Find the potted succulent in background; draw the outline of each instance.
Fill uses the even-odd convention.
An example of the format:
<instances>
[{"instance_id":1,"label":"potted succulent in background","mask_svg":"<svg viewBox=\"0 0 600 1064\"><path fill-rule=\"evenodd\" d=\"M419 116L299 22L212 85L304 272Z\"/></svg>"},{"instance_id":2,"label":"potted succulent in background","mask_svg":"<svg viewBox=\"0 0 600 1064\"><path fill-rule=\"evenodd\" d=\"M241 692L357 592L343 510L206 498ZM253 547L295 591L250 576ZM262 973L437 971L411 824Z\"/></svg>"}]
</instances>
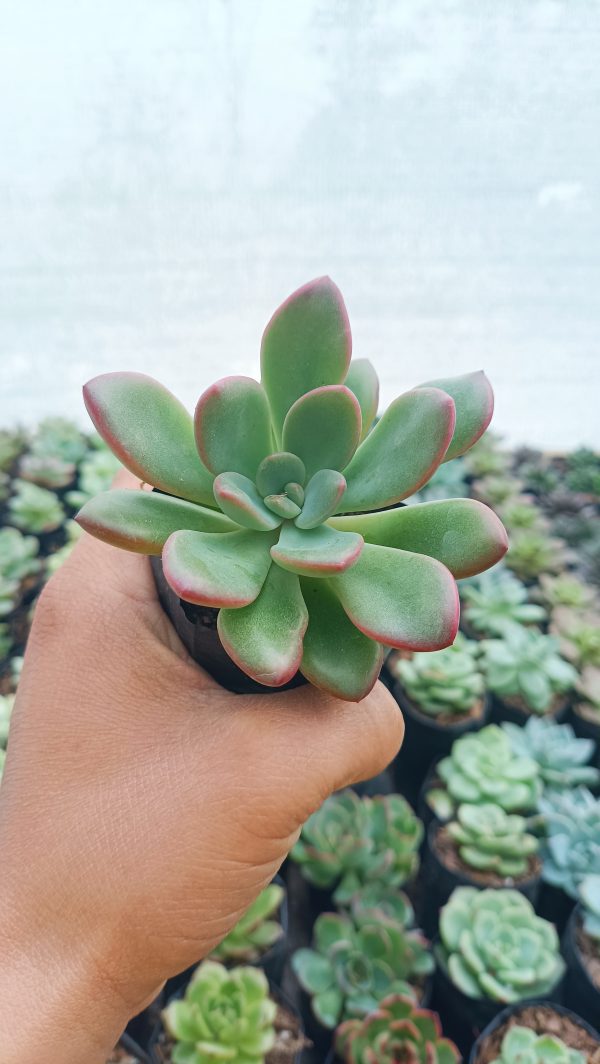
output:
<instances>
[{"instance_id":1,"label":"potted succulent in background","mask_svg":"<svg viewBox=\"0 0 600 1064\"><path fill-rule=\"evenodd\" d=\"M592 606L597 600L597 596L593 589L589 587L576 576L570 573L563 573L556 576L552 576L548 574L542 574L539 580L539 595L549 609L564 606L579 609L585 609Z\"/></svg>"},{"instance_id":2,"label":"potted succulent in background","mask_svg":"<svg viewBox=\"0 0 600 1064\"><path fill-rule=\"evenodd\" d=\"M472 447L465 459L465 465L469 475L473 479L491 476L506 476L510 471L511 460L509 454L500 448L501 438L493 432L489 432Z\"/></svg>"},{"instance_id":3,"label":"potted succulent in background","mask_svg":"<svg viewBox=\"0 0 600 1064\"><path fill-rule=\"evenodd\" d=\"M506 500L503 504L496 507L498 513L510 534L523 530L547 531L549 527L548 520L536 505L531 497L523 495Z\"/></svg>"},{"instance_id":4,"label":"potted succulent in background","mask_svg":"<svg viewBox=\"0 0 600 1064\"><path fill-rule=\"evenodd\" d=\"M394 764L398 788L415 801L424 775L433 759L447 754L454 740L464 733L478 729L486 722L488 711L484 680L478 662L478 645L458 633L454 645L443 650L426 653L417 653L409 657L391 654L385 666L392 679L392 690L403 711L407 725L403 746Z\"/></svg>"},{"instance_id":5,"label":"potted succulent in background","mask_svg":"<svg viewBox=\"0 0 600 1064\"><path fill-rule=\"evenodd\" d=\"M464 609L461 623L464 630L473 638L493 637L503 637L510 631L524 626L543 623L547 617L546 610L540 605L529 601L527 588L512 574L500 568L482 575L462 585L460 591Z\"/></svg>"},{"instance_id":6,"label":"potted succulent in background","mask_svg":"<svg viewBox=\"0 0 600 1064\"><path fill-rule=\"evenodd\" d=\"M578 897L580 884L587 875L600 873L600 799L594 797L587 787L579 786L573 789L560 791L548 790L539 800L538 807L545 835L542 853L544 889L540 898L540 911L553 920L562 931Z\"/></svg>"},{"instance_id":7,"label":"potted succulent in background","mask_svg":"<svg viewBox=\"0 0 600 1064\"><path fill-rule=\"evenodd\" d=\"M507 474L495 474L486 476L473 482L471 486L471 497L489 505L496 509L502 504L519 497L523 487L522 482L515 477Z\"/></svg>"},{"instance_id":8,"label":"potted succulent in background","mask_svg":"<svg viewBox=\"0 0 600 1064\"><path fill-rule=\"evenodd\" d=\"M506 558L506 564L520 579L530 583L535 582L543 573L558 573L567 566L568 559L564 543L561 539L549 536L545 531L532 528L518 531L511 535L511 546Z\"/></svg>"},{"instance_id":9,"label":"potted succulent in background","mask_svg":"<svg viewBox=\"0 0 600 1064\"><path fill-rule=\"evenodd\" d=\"M452 644L458 626L458 600L455 579L482 571L500 559L507 547L505 531L494 513L474 500L460 499L407 506L398 505L425 484L441 463L465 452L483 433L492 415L492 392L483 373L430 382L396 399L372 428L378 401L377 377L367 360L350 361L351 343L347 314L338 288L326 277L300 288L276 312L264 332L261 351L262 384L246 377L227 378L210 387L198 401L194 421L168 390L141 374L108 374L91 380L84 389L85 403L97 430L122 463L154 489L154 493L123 491L104 494L86 503L76 518L88 532L118 546L151 555L161 599L192 655L232 690L259 690L307 680L338 697L359 700L370 690L380 672L384 645L426 651Z\"/></svg>"},{"instance_id":10,"label":"potted succulent in background","mask_svg":"<svg viewBox=\"0 0 600 1064\"><path fill-rule=\"evenodd\" d=\"M15 479L13 483L14 492L8 503L9 521L18 528L26 532L33 533L48 540L49 534L57 532L64 521L65 515L63 508L58 498L53 492L22 479Z\"/></svg>"},{"instance_id":11,"label":"potted succulent in background","mask_svg":"<svg viewBox=\"0 0 600 1064\"><path fill-rule=\"evenodd\" d=\"M567 966L567 972L565 992L567 1004L576 1009L588 1022L597 1023L600 1016L600 872L584 877L579 886L579 894L580 902L571 915L563 941L563 948Z\"/></svg>"},{"instance_id":12,"label":"potted succulent in background","mask_svg":"<svg viewBox=\"0 0 600 1064\"><path fill-rule=\"evenodd\" d=\"M577 680L577 673L573 666L562 658L555 638L527 628L511 628L502 639L482 640L482 665L488 688L493 695L492 718L498 721L508 720L524 724L530 714L546 715L560 720L566 716L569 708L569 694L573 693Z\"/></svg>"},{"instance_id":13,"label":"potted succulent in background","mask_svg":"<svg viewBox=\"0 0 600 1064\"><path fill-rule=\"evenodd\" d=\"M579 736L591 740L596 746L596 752L595 763L600 765L600 668L588 666L582 672L577 685L577 697L571 707L571 719L575 733Z\"/></svg>"},{"instance_id":14,"label":"potted succulent in background","mask_svg":"<svg viewBox=\"0 0 600 1064\"><path fill-rule=\"evenodd\" d=\"M564 790L583 785L595 789L600 782L600 770L590 763L595 753L593 740L578 738L569 724L559 724L547 718L530 717L523 727L507 721L501 725L508 738L513 751L517 756L530 758L538 764L544 788Z\"/></svg>"},{"instance_id":15,"label":"potted succulent in background","mask_svg":"<svg viewBox=\"0 0 600 1064\"><path fill-rule=\"evenodd\" d=\"M462 1050L469 1050L474 1039L506 1005L540 997L557 1000L565 966L559 950L558 936L554 926L537 915L529 900L516 890L461 887L455 890L440 914L440 939L435 948L438 965L436 972L437 1003L448 1018L448 1031Z\"/></svg>"},{"instance_id":16,"label":"potted succulent in background","mask_svg":"<svg viewBox=\"0 0 600 1064\"><path fill-rule=\"evenodd\" d=\"M562 654L580 671L588 666L600 668L600 616L597 612L580 610L563 606L555 608L552 614L551 630L558 638Z\"/></svg>"},{"instance_id":17,"label":"potted succulent in background","mask_svg":"<svg viewBox=\"0 0 600 1064\"><path fill-rule=\"evenodd\" d=\"M576 1014L560 1005L540 1001L527 1005L511 1006L500 1013L479 1036L470 1055L469 1064L535 1064L596 1064L600 1056L600 1039L597 1032Z\"/></svg>"},{"instance_id":18,"label":"potted succulent in background","mask_svg":"<svg viewBox=\"0 0 600 1064\"><path fill-rule=\"evenodd\" d=\"M341 1061L345 1064L393 1064L408 1060L414 1064L459 1064L461 1058L458 1049L450 1040L443 1037L439 1018L435 1013L417 1006L409 999L398 996L390 996L381 1002L376 1011L363 1019L348 1020L337 1029L335 1041L336 1055L330 1059Z\"/></svg>"}]
</instances>

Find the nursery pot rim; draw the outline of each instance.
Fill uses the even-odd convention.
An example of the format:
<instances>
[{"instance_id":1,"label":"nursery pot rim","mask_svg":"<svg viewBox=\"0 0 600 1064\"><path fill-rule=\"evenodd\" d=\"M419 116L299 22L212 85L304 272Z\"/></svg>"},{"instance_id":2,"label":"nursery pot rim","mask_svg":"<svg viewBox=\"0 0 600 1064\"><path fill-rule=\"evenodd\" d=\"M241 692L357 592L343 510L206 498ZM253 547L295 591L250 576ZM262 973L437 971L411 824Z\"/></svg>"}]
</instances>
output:
<instances>
[{"instance_id":1,"label":"nursery pot rim","mask_svg":"<svg viewBox=\"0 0 600 1064\"><path fill-rule=\"evenodd\" d=\"M571 1019L575 1022L600 1043L600 1034L590 1023L581 1017L570 1008L562 1004L550 1001L546 998L540 997L505 1006L501 1012L491 1020L474 1042L469 1055L468 1064L477 1064L477 1055L486 1039L494 1033L514 1014L532 1007L542 1007Z\"/></svg>"},{"instance_id":2,"label":"nursery pot rim","mask_svg":"<svg viewBox=\"0 0 600 1064\"><path fill-rule=\"evenodd\" d=\"M447 873L464 882L456 885L467 885L482 889L513 889L522 892L526 888L541 882L542 874L542 862L537 854L531 855L536 863L537 870L517 878L505 877L502 883L487 883L472 877L466 865L464 869L455 869L449 866L442 860L439 851L435 845L436 837L440 832L446 829L451 821L441 821L434 817L427 829L427 843L428 849L433 859L437 861Z\"/></svg>"}]
</instances>

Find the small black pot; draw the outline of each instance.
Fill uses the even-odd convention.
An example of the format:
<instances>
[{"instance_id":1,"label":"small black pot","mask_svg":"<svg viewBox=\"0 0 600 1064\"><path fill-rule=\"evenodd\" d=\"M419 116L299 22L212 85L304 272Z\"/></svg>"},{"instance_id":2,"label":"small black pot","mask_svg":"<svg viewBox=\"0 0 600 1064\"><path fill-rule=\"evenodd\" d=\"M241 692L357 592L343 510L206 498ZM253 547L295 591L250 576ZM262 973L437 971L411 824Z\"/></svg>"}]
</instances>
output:
<instances>
[{"instance_id":1,"label":"small black pot","mask_svg":"<svg viewBox=\"0 0 600 1064\"><path fill-rule=\"evenodd\" d=\"M600 1041L600 1037L593 1027L569 1008L556 1003L552 1003L545 999L535 999L526 1003L522 1002L504 1008L482 1032L473 1045L469 1058L469 1064L476 1064L478 1054L484 1042L508 1021L514 1015L518 1015L525 1008L532 1005L538 1005L550 1007L557 1013L567 1017L580 1026L592 1037Z\"/></svg>"},{"instance_id":2,"label":"small black pot","mask_svg":"<svg viewBox=\"0 0 600 1064\"><path fill-rule=\"evenodd\" d=\"M430 766L430 768L423 780L419 791L417 803L417 815L422 821L426 829L433 823L440 823L439 819L434 813L426 800L426 796L429 790L434 787L437 776L437 768L438 760Z\"/></svg>"},{"instance_id":3,"label":"small black pot","mask_svg":"<svg viewBox=\"0 0 600 1064\"><path fill-rule=\"evenodd\" d=\"M441 1015L445 1034L455 1042L462 1054L466 1057L479 1035L506 1007L504 1003L488 999L476 999L468 997L453 983L442 964L438 962L435 974L433 1009ZM562 1002L562 990L563 982L562 978L545 998L546 1002L557 1003ZM535 999L523 999L518 1005L530 1004Z\"/></svg>"},{"instance_id":4,"label":"small black pot","mask_svg":"<svg viewBox=\"0 0 600 1064\"><path fill-rule=\"evenodd\" d=\"M565 983L565 1000L567 1005L575 1009L586 1020L591 1023L596 1023L600 1021L600 990L595 984L588 973L576 940L576 932L579 926L580 918L580 907L578 906L571 915L562 942L563 952L567 965L567 973Z\"/></svg>"},{"instance_id":5,"label":"small black pot","mask_svg":"<svg viewBox=\"0 0 600 1064\"><path fill-rule=\"evenodd\" d=\"M151 1059L148 1055L136 1042L132 1037L125 1032L122 1036L118 1043L119 1047L132 1056L140 1064L152 1064Z\"/></svg>"},{"instance_id":6,"label":"small black pot","mask_svg":"<svg viewBox=\"0 0 600 1064\"><path fill-rule=\"evenodd\" d=\"M555 925L559 935L563 933L575 906L575 901L561 888L548 883L542 879L538 900L537 909L538 914Z\"/></svg>"},{"instance_id":7,"label":"small black pot","mask_svg":"<svg viewBox=\"0 0 600 1064\"><path fill-rule=\"evenodd\" d=\"M130 1020L120 1041L124 1048L135 1055L139 1056L140 1060L143 1064L150 1060L150 1047L156 1026L160 1019L160 1013L166 1001L165 987L149 1006Z\"/></svg>"},{"instance_id":8,"label":"small black pot","mask_svg":"<svg viewBox=\"0 0 600 1064\"><path fill-rule=\"evenodd\" d=\"M252 694L268 694L297 687L307 682L299 671L286 685L274 688L263 685L253 680L236 665L225 651L217 631L218 610L210 607L196 606L179 598L168 584L164 576L161 557L151 556L150 562L160 602L186 649L195 662L203 668L222 686L233 693Z\"/></svg>"},{"instance_id":9,"label":"small black pot","mask_svg":"<svg viewBox=\"0 0 600 1064\"><path fill-rule=\"evenodd\" d=\"M392 692L402 710L405 720L405 733L403 745L392 765L397 790L406 796L412 804L416 802L421 784L433 761L447 755L454 741L466 733L477 731L487 723L490 711L490 699L485 697L480 716L444 724L420 711L413 701L408 697L400 683L396 682L392 688Z\"/></svg>"},{"instance_id":10,"label":"small black pot","mask_svg":"<svg viewBox=\"0 0 600 1064\"><path fill-rule=\"evenodd\" d=\"M596 744L594 753L589 763L600 768L600 713L597 722L585 716L579 712L576 705L572 705L569 720L577 737L581 738L590 739Z\"/></svg>"},{"instance_id":11,"label":"small black pot","mask_svg":"<svg viewBox=\"0 0 600 1064\"><path fill-rule=\"evenodd\" d=\"M447 867L440 858L435 848L435 838L442 826L434 821L430 826L428 831L423 874L425 906L421 917L425 933L430 937L437 934L440 908L445 905L454 889L461 886L468 886L483 889L487 885L480 880L471 878L466 872L456 871ZM540 889L540 872L527 878L514 882L508 880L502 885L517 890L529 899L535 908Z\"/></svg>"}]
</instances>

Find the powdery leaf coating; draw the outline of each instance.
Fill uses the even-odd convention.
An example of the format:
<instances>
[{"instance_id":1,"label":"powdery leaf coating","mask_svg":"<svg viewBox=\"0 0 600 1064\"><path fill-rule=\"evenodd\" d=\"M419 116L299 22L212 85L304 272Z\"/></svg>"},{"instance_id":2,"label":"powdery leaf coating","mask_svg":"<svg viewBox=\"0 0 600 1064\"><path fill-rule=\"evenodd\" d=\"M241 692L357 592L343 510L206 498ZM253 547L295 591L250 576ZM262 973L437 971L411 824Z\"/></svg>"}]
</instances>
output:
<instances>
[{"instance_id":1,"label":"powdery leaf coating","mask_svg":"<svg viewBox=\"0 0 600 1064\"><path fill-rule=\"evenodd\" d=\"M223 473L216 477L214 484L214 497L221 510L234 522L243 527L259 531L272 530L280 525L281 519L266 506L256 488L253 481L238 472Z\"/></svg>"},{"instance_id":2,"label":"powdery leaf coating","mask_svg":"<svg viewBox=\"0 0 600 1064\"><path fill-rule=\"evenodd\" d=\"M346 481L342 474L334 470L326 469L320 469L311 479L307 486L301 513L294 522L298 528L309 529L319 525L335 512L346 487Z\"/></svg>"},{"instance_id":3,"label":"powdery leaf coating","mask_svg":"<svg viewBox=\"0 0 600 1064\"><path fill-rule=\"evenodd\" d=\"M213 473L237 472L253 479L260 463L272 451L272 441L269 405L266 395L260 384L251 378L240 376L225 378L215 383L204 392L197 404L194 419L196 441L199 453L205 465Z\"/></svg>"},{"instance_id":4,"label":"powdery leaf coating","mask_svg":"<svg viewBox=\"0 0 600 1064\"><path fill-rule=\"evenodd\" d=\"M357 399L349 389L343 386L327 386L309 392L299 398L288 411L283 426L283 446L285 450L295 454L303 461L308 478L321 469L344 470L358 446L361 430L361 413Z\"/></svg>"},{"instance_id":5,"label":"powdery leaf coating","mask_svg":"<svg viewBox=\"0 0 600 1064\"><path fill-rule=\"evenodd\" d=\"M341 572L354 564L363 547L362 537L356 533L340 532L325 525L313 529L299 530L292 523L283 527L277 544L271 548L271 555L280 567L302 576L324 576Z\"/></svg>"},{"instance_id":6,"label":"powdery leaf coating","mask_svg":"<svg viewBox=\"0 0 600 1064\"><path fill-rule=\"evenodd\" d=\"M249 604L259 595L271 564L269 549L274 535L244 530L219 534L185 531L175 532L166 543L163 553L163 567L168 582L180 597L194 604L238 608Z\"/></svg>"}]
</instances>

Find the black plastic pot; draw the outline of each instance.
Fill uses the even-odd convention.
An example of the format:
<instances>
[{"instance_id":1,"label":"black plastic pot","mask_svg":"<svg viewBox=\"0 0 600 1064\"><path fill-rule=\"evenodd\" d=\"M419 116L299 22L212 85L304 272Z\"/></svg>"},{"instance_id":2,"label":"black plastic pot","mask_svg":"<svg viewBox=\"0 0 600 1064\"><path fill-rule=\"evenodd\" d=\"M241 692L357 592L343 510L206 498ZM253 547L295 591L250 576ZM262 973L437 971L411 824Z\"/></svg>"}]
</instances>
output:
<instances>
[{"instance_id":1,"label":"black plastic pot","mask_svg":"<svg viewBox=\"0 0 600 1064\"><path fill-rule=\"evenodd\" d=\"M598 721L593 720L579 712L577 705L572 705L569 720L577 737L582 738L590 739L596 744L594 754L589 763L600 768L600 714L598 714Z\"/></svg>"},{"instance_id":2,"label":"black plastic pot","mask_svg":"<svg viewBox=\"0 0 600 1064\"><path fill-rule=\"evenodd\" d=\"M307 682L299 671L285 686L274 688L265 686L253 680L234 664L222 645L217 630L218 610L210 607L198 606L188 603L178 597L168 584L164 576L161 557L151 556L150 562L160 602L188 652L195 662L207 671L217 682L233 693L254 694L268 694L297 687Z\"/></svg>"},{"instance_id":3,"label":"black plastic pot","mask_svg":"<svg viewBox=\"0 0 600 1064\"><path fill-rule=\"evenodd\" d=\"M542 880L537 905L538 914L555 925L559 934L563 933L575 906L575 901L562 889Z\"/></svg>"},{"instance_id":4,"label":"black plastic pot","mask_svg":"<svg viewBox=\"0 0 600 1064\"><path fill-rule=\"evenodd\" d=\"M591 979L577 943L576 934L580 924L580 907L578 906L571 915L562 942L563 952L567 965L567 973L565 983L565 1001L568 1006L577 1010L577 1013L590 1023L600 1023L600 990Z\"/></svg>"},{"instance_id":5,"label":"black plastic pot","mask_svg":"<svg viewBox=\"0 0 600 1064\"><path fill-rule=\"evenodd\" d=\"M525 725L531 716L537 716L534 712L529 713L515 705L508 699L503 699L496 695L492 695L491 721L495 723L510 722L521 726ZM558 723L563 723L568 717L570 706L570 699L566 697L556 704L556 708L551 712L542 715Z\"/></svg>"},{"instance_id":6,"label":"black plastic pot","mask_svg":"<svg viewBox=\"0 0 600 1064\"><path fill-rule=\"evenodd\" d=\"M488 999L476 999L468 997L453 983L442 964L438 960L434 980L433 1009L441 1015L445 1035L455 1042L462 1054L466 1057L479 1035L506 1007L504 1003ZM561 1003L563 982L562 978L544 1000L553 1003ZM518 1005L530 1004L534 999L524 998Z\"/></svg>"},{"instance_id":7,"label":"black plastic pot","mask_svg":"<svg viewBox=\"0 0 600 1064\"><path fill-rule=\"evenodd\" d=\"M423 872L423 884L424 906L421 919L425 933L430 937L437 933L440 909L448 900L454 889L460 886L468 886L483 890L486 885L481 879L474 879L468 873L448 868L441 859L435 847L435 839L442 826L435 821L429 826ZM529 899L535 908L540 889L541 881L539 872L525 879L514 881L508 879L501 885L517 890ZM492 887L496 884L487 884Z\"/></svg>"},{"instance_id":8,"label":"black plastic pot","mask_svg":"<svg viewBox=\"0 0 600 1064\"><path fill-rule=\"evenodd\" d=\"M142 1064L146 1064L149 1060L150 1046L157 1024L160 1019L160 1013L166 1001L165 988L147 1008L130 1020L120 1041L124 1048L130 1052L138 1055Z\"/></svg>"},{"instance_id":9,"label":"black plastic pot","mask_svg":"<svg viewBox=\"0 0 600 1064\"><path fill-rule=\"evenodd\" d=\"M119 1047L132 1056L140 1064L152 1064L151 1059L148 1055L136 1042L133 1038L126 1033L124 1033L118 1043Z\"/></svg>"},{"instance_id":10,"label":"black plastic pot","mask_svg":"<svg viewBox=\"0 0 600 1064\"><path fill-rule=\"evenodd\" d=\"M429 770L423 780L419 791L416 810L418 816L422 821L427 829L433 823L440 823L439 819L434 813L426 800L426 796L429 790L435 787L437 776L437 768L438 760L430 766Z\"/></svg>"},{"instance_id":11,"label":"black plastic pot","mask_svg":"<svg viewBox=\"0 0 600 1064\"><path fill-rule=\"evenodd\" d=\"M569 1008L559 1004L550 1002L546 999L535 999L526 1003L522 1002L504 1008L482 1032L472 1047L469 1057L469 1064L477 1064L478 1056L488 1038L492 1036L496 1031L504 1026L513 1015L517 1016L526 1008L537 1005L549 1008L560 1015L565 1016L584 1029L591 1037L597 1039L600 1043L600 1037L595 1029L579 1015L574 1012Z\"/></svg>"},{"instance_id":12,"label":"black plastic pot","mask_svg":"<svg viewBox=\"0 0 600 1064\"><path fill-rule=\"evenodd\" d=\"M398 791L403 794L414 804L417 800L420 787L433 761L447 755L454 741L466 733L477 731L487 723L490 711L490 702L488 698L484 699L480 716L445 724L423 713L407 695L400 683L396 682L392 688L392 692L402 710L405 721L405 734L403 744L392 766Z\"/></svg>"}]
</instances>

